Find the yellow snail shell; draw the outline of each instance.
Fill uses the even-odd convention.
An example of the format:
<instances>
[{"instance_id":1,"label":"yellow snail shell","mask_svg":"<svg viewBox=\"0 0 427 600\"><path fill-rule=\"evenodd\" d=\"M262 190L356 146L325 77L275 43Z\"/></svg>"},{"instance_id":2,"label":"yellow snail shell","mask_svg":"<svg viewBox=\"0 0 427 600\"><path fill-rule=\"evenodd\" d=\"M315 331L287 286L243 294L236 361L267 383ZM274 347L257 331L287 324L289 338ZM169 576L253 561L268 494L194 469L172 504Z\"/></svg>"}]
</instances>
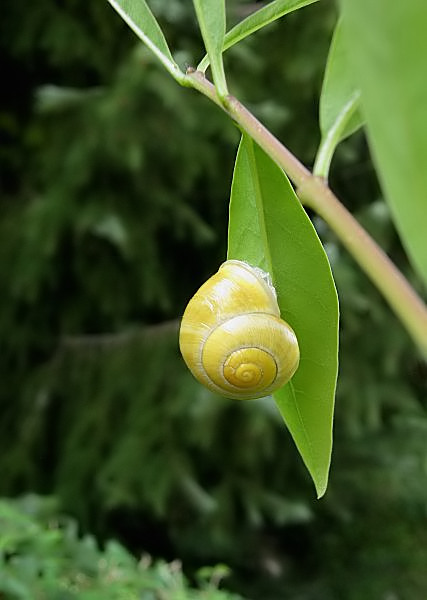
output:
<instances>
[{"instance_id":1,"label":"yellow snail shell","mask_svg":"<svg viewBox=\"0 0 427 600\"><path fill-rule=\"evenodd\" d=\"M229 260L222 264L218 272L202 285L190 301L183 315L180 332L180 349L187 366L198 381L213 391L224 396L237 399L257 398L268 395L284 385L294 375L299 363L299 347L294 331L281 317L274 288L267 273L241 261Z\"/></svg>"}]
</instances>

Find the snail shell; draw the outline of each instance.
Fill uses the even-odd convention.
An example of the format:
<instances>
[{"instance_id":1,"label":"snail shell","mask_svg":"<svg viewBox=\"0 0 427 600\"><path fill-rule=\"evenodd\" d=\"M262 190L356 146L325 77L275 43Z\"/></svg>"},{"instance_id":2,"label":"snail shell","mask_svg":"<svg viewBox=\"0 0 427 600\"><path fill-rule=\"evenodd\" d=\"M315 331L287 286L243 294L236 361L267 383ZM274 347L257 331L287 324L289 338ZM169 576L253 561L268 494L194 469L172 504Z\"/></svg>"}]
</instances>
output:
<instances>
[{"instance_id":1,"label":"snail shell","mask_svg":"<svg viewBox=\"0 0 427 600\"><path fill-rule=\"evenodd\" d=\"M199 382L218 394L232 398L241 399L257 398L268 395L284 385L296 371L299 361L299 347L294 331L285 321L281 319L275 291L268 274L241 261L229 260L222 264L218 272L203 284L190 301L183 315L180 332L180 349L187 366Z\"/></svg>"}]
</instances>

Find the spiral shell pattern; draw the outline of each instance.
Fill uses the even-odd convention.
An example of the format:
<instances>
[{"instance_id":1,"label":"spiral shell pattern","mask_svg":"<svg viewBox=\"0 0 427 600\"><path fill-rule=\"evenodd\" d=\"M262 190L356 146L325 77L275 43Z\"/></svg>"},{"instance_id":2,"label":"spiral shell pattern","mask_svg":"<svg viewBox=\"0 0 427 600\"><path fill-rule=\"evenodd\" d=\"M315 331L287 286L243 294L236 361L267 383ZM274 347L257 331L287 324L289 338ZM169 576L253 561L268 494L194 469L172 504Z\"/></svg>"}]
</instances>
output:
<instances>
[{"instance_id":1,"label":"spiral shell pattern","mask_svg":"<svg viewBox=\"0 0 427 600\"><path fill-rule=\"evenodd\" d=\"M180 333L180 349L186 364L197 379L213 391L228 397L240 399L261 397L269 394L285 384L295 372L299 361L299 349L294 331L280 316L274 289L265 273L239 261L227 261L220 268L198 291L190 301L183 316Z\"/></svg>"}]
</instances>

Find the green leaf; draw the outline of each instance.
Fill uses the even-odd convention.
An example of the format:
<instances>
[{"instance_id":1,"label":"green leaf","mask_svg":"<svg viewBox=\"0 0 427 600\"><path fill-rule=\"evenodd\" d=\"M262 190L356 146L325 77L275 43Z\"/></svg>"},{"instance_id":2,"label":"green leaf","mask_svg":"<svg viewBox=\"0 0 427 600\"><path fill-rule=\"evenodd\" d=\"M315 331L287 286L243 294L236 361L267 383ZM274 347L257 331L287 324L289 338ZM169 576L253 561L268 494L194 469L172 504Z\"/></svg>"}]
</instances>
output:
<instances>
[{"instance_id":1,"label":"green leaf","mask_svg":"<svg viewBox=\"0 0 427 600\"><path fill-rule=\"evenodd\" d=\"M281 315L294 329L298 339L301 355L300 366L291 381L273 396L294 439L300 453L313 479L319 498L326 490L332 445L332 427L337 368L338 328L338 300L328 260L315 231L283 171L247 136L243 136L236 160L231 194L228 251L228 258L243 260L270 273L277 292Z\"/></svg>"},{"instance_id":2,"label":"green leaf","mask_svg":"<svg viewBox=\"0 0 427 600\"><path fill-rule=\"evenodd\" d=\"M298 9L318 1L319 0L274 0L253 13L234 26L225 36L222 50L223 52L234 45L258 30L285 15ZM205 71L209 65L209 56L205 56L198 66L198 70Z\"/></svg>"},{"instance_id":3,"label":"green leaf","mask_svg":"<svg viewBox=\"0 0 427 600\"><path fill-rule=\"evenodd\" d=\"M363 117L359 110L360 98L360 91L355 85L352 72L349 66L341 22L339 21L336 26L330 47L320 99L319 123L322 136L313 171L317 175L327 178L331 161L335 150L340 141L349 136L363 125Z\"/></svg>"},{"instance_id":4,"label":"green leaf","mask_svg":"<svg viewBox=\"0 0 427 600\"><path fill-rule=\"evenodd\" d=\"M211 64L212 74L218 95L222 98L226 97L228 93L222 57L222 53L224 41L226 24L225 7L225 0L193 0L194 6L207 53Z\"/></svg>"},{"instance_id":5,"label":"green leaf","mask_svg":"<svg viewBox=\"0 0 427 600\"><path fill-rule=\"evenodd\" d=\"M362 103L370 146L384 192L403 243L414 265L427 284L427 247L426 238L427 204L427 77L426 65L427 47L426 25L427 21L427 2L423 0L411 0L407 2L391 2L387 0L342 0L343 30L346 39L349 59L362 94Z\"/></svg>"},{"instance_id":6,"label":"green leaf","mask_svg":"<svg viewBox=\"0 0 427 600\"><path fill-rule=\"evenodd\" d=\"M140 39L146 44L175 79L181 83L184 81L185 76L174 60L162 31L158 23L153 14L144 0L108 0L108 1Z\"/></svg>"}]
</instances>

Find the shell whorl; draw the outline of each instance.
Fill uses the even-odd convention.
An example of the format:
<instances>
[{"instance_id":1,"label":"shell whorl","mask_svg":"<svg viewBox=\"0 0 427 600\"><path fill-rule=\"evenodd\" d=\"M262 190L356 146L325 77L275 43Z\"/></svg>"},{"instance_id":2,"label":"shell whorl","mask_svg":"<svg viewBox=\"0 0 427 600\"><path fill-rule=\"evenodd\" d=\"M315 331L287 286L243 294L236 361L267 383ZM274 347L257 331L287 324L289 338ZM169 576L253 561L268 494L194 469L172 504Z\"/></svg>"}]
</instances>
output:
<instances>
[{"instance_id":1,"label":"shell whorl","mask_svg":"<svg viewBox=\"0 0 427 600\"><path fill-rule=\"evenodd\" d=\"M213 391L232 398L254 398L268 395L288 381L298 367L299 351L295 334L288 324L281 319L274 289L269 281L267 274L240 261L226 261L220 268L196 293L190 301L183 315L180 333L180 349L186 364L197 379Z\"/></svg>"}]
</instances>

